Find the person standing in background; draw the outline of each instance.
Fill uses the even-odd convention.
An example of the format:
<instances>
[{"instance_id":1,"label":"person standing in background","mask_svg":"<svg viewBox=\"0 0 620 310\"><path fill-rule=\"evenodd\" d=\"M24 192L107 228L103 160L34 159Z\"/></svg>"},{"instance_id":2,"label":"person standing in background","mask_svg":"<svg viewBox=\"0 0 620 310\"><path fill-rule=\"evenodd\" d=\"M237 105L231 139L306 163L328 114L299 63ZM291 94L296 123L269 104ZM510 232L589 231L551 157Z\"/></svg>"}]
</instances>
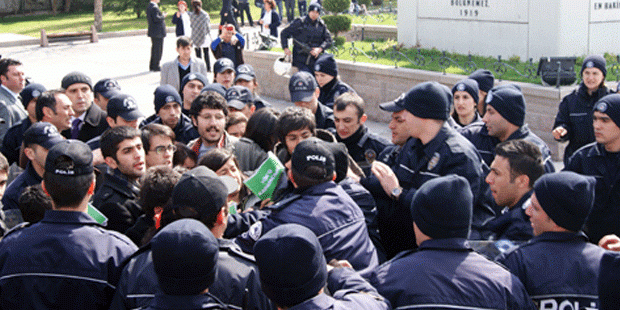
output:
<instances>
[{"instance_id":1,"label":"person standing in background","mask_svg":"<svg viewBox=\"0 0 620 310\"><path fill-rule=\"evenodd\" d=\"M204 58L207 70L209 73L211 70L209 54L209 43L206 37L209 37L210 42L210 17L207 12L202 9L202 1L198 0L192 0L192 6L193 10L189 13L191 28L191 38L194 45L197 58L202 58L202 54L204 54Z\"/></svg>"},{"instance_id":2,"label":"person standing in background","mask_svg":"<svg viewBox=\"0 0 620 310\"><path fill-rule=\"evenodd\" d=\"M177 3L178 10L172 18L172 23L176 25L175 32L177 37L186 36L191 38L191 28L189 15L187 11L187 3L183 0L182 0Z\"/></svg>"},{"instance_id":3,"label":"person standing in background","mask_svg":"<svg viewBox=\"0 0 620 310\"><path fill-rule=\"evenodd\" d=\"M161 70L159 64L162 56L163 48L163 40L166 35L165 17L168 15L161 11L158 6L159 0L151 0L146 10L148 26L147 34L151 39L152 43L149 70L156 72Z\"/></svg>"},{"instance_id":4,"label":"person standing in background","mask_svg":"<svg viewBox=\"0 0 620 310\"><path fill-rule=\"evenodd\" d=\"M248 18L249 25L253 28L254 24L250 11L249 5L249 1L247 0L239 0L238 5L239 15L241 19L241 25L245 27L244 16L244 10Z\"/></svg>"}]
</instances>

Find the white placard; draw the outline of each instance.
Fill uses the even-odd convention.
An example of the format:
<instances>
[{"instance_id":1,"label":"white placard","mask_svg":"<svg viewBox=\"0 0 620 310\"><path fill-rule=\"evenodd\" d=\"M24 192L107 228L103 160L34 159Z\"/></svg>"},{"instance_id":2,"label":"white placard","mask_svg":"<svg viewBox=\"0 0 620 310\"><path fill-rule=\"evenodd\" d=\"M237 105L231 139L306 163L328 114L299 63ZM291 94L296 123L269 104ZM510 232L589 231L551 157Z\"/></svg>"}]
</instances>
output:
<instances>
[{"instance_id":1,"label":"white placard","mask_svg":"<svg viewBox=\"0 0 620 310\"><path fill-rule=\"evenodd\" d=\"M419 0L418 18L447 19L505 22L528 23L528 0Z\"/></svg>"},{"instance_id":2,"label":"white placard","mask_svg":"<svg viewBox=\"0 0 620 310\"><path fill-rule=\"evenodd\" d=\"M605 22L620 21L620 1L591 0L590 1L590 22Z\"/></svg>"}]
</instances>

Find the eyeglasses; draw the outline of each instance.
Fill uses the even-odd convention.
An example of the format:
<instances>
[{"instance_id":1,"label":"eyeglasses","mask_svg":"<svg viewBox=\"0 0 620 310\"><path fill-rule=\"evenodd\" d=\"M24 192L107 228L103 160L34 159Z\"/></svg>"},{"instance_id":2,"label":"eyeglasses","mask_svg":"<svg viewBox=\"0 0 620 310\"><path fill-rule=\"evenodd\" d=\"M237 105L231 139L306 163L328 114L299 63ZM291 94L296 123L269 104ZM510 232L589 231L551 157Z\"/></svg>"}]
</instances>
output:
<instances>
[{"instance_id":1,"label":"eyeglasses","mask_svg":"<svg viewBox=\"0 0 620 310\"><path fill-rule=\"evenodd\" d=\"M167 151L175 152L177 149L176 145L170 144L166 146L159 146L154 149L154 153L155 152L160 155Z\"/></svg>"}]
</instances>

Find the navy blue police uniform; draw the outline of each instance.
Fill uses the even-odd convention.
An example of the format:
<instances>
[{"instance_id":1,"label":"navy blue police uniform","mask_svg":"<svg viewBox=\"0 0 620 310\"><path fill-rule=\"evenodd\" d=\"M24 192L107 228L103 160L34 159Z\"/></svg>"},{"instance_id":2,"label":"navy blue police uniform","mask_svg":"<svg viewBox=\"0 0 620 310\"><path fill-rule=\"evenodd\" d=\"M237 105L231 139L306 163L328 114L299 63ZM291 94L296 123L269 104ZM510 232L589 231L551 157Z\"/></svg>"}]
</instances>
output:
<instances>
[{"instance_id":1,"label":"navy blue police uniform","mask_svg":"<svg viewBox=\"0 0 620 310\"><path fill-rule=\"evenodd\" d=\"M620 167L620 157L618 153L613 153L607 152L602 144L594 142L583 147L573 154L564 170L576 172L580 174L594 176L597 180L596 185L594 206L586 222L586 226L585 230L592 242L596 243L604 236L610 234L620 235L620 227L617 223L617 219L620 218L620 206L617 201L620 201Z\"/></svg>"},{"instance_id":2,"label":"navy blue police uniform","mask_svg":"<svg viewBox=\"0 0 620 310\"><path fill-rule=\"evenodd\" d=\"M490 165L495 157L495 148L501 141L495 137L489 136L486 125L482 122L476 122L478 123L473 123L459 130L459 133L468 139L476 148L487 165ZM509 136L507 140L522 139L533 143L539 147L543 157L545 172L556 172L551 157L551 151L544 141L532 132L530 130L527 124L525 124Z\"/></svg>"},{"instance_id":3,"label":"navy blue police uniform","mask_svg":"<svg viewBox=\"0 0 620 310\"><path fill-rule=\"evenodd\" d=\"M368 235L364 214L351 198L339 185L331 181L316 185L294 194L267 208L271 213L251 226L249 230L235 239L236 243L240 245L244 252L253 253L253 245L261 236L277 226L287 223L295 223L306 227L313 231L318 238L323 248L324 254L328 261L335 259L345 259L349 261L356 271L365 272L370 270L378 265L378 259L376 250Z\"/></svg>"},{"instance_id":4,"label":"navy blue police uniform","mask_svg":"<svg viewBox=\"0 0 620 310\"><path fill-rule=\"evenodd\" d=\"M525 213L525 209L532 203L530 198L533 191L529 191L511 208L506 207L500 211L500 214L485 225L485 230L488 230L491 234L490 238L494 240L498 240L502 239L523 241L531 239L533 236L532 226L529 220L529 216Z\"/></svg>"},{"instance_id":5,"label":"navy blue police uniform","mask_svg":"<svg viewBox=\"0 0 620 310\"><path fill-rule=\"evenodd\" d=\"M375 134L370 132L366 126L362 125L357 131L347 138L343 139L336 135L337 141L344 143L351 157L364 171L368 176L370 173L370 165L386 147L392 145L389 141Z\"/></svg>"},{"instance_id":6,"label":"navy blue police uniform","mask_svg":"<svg viewBox=\"0 0 620 310\"><path fill-rule=\"evenodd\" d=\"M26 169L14 180L10 183L2 197L3 210L19 209L18 205L18 201L21 194L23 190L27 187L32 185L41 184L42 178L35 170L32 163L28 162Z\"/></svg>"},{"instance_id":7,"label":"navy blue police uniform","mask_svg":"<svg viewBox=\"0 0 620 310\"><path fill-rule=\"evenodd\" d=\"M90 216L82 212L60 211L47 210L42 221L29 227L22 226L9 232L0 243L0 301L3 309L107 309L115 290L121 263L138 249L126 236L104 229Z\"/></svg>"},{"instance_id":8,"label":"navy blue police uniform","mask_svg":"<svg viewBox=\"0 0 620 310\"><path fill-rule=\"evenodd\" d=\"M541 309L562 309L563 305L570 305L572 309L598 309L598 291L597 287L600 263L605 250L588 242L586 237L583 233L565 232L546 232L535 237L525 244L504 253L496 260L503 264L521 280L530 296Z\"/></svg>"},{"instance_id":9,"label":"navy blue police uniform","mask_svg":"<svg viewBox=\"0 0 620 310\"><path fill-rule=\"evenodd\" d=\"M599 309L604 310L616 310L620 309L620 286L617 285L620 283L620 253L614 252L606 252L601 259L598 283L599 305Z\"/></svg>"},{"instance_id":10,"label":"navy blue police uniform","mask_svg":"<svg viewBox=\"0 0 620 310\"><path fill-rule=\"evenodd\" d=\"M333 114L333 110L319 102L317 104L317 109L315 113L316 128L321 129L325 129L329 131L333 134L335 134L335 123Z\"/></svg>"},{"instance_id":11,"label":"navy blue police uniform","mask_svg":"<svg viewBox=\"0 0 620 310\"><path fill-rule=\"evenodd\" d=\"M21 146L23 139L23 135L28 128L32 125L31 119L27 117L7 130L7 131L2 141L2 146L0 151L7 159L9 165L13 163L18 163L20 154Z\"/></svg>"},{"instance_id":12,"label":"navy blue police uniform","mask_svg":"<svg viewBox=\"0 0 620 310\"><path fill-rule=\"evenodd\" d=\"M231 305L248 309L275 309L275 307L261 291L257 268L253 256L244 253L232 241L224 239L218 239L219 247L219 255L216 266L217 271L214 283L209 288L209 292L219 300ZM129 259L123 269L110 309L114 310L123 309L132 309L148 306L155 299L155 304L165 302L157 297L160 292L149 243ZM165 304L168 304L173 296L166 295ZM244 289L248 289L248 296L245 295ZM164 308L168 310L177 308ZM198 296L195 300L201 300Z\"/></svg>"},{"instance_id":13,"label":"navy blue police uniform","mask_svg":"<svg viewBox=\"0 0 620 310\"><path fill-rule=\"evenodd\" d=\"M403 252L376 269L369 280L373 286L377 287L380 294L390 301L393 308L401 309L535 309L525 289L518 278L499 265L474 252L464 238L450 238L446 239L433 239L422 242L418 249ZM403 271L407 271L407 276L403 276Z\"/></svg>"},{"instance_id":14,"label":"navy blue police uniform","mask_svg":"<svg viewBox=\"0 0 620 310\"><path fill-rule=\"evenodd\" d=\"M319 98L319 101L326 105L328 107L333 109L335 99L339 96L345 93L350 92L355 93L355 90L347 84L341 81L335 76L334 79L326 84L320 88L321 90Z\"/></svg>"},{"instance_id":15,"label":"navy blue police uniform","mask_svg":"<svg viewBox=\"0 0 620 310\"><path fill-rule=\"evenodd\" d=\"M604 96L611 93L611 90L604 86L600 88L595 92L590 95L587 90L587 88L582 81L578 88L563 98L559 106L559 109L554 122L553 128L562 127L567 130L567 134L558 141L569 141L564 152L564 164L567 164L570 157L574 152L585 145L595 141L593 126L593 108L595 103Z\"/></svg>"},{"instance_id":16,"label":"navy blue police uniform","mask_svg":"<svg viewBox=\"0 0 620 310\"><path fill-rule=\"evenodd\" d=\"M311 48L319 47L325 50L332 46L332 37L324 22L319 18L313 22L309 16L304 16L294 20L289 26L281 31L280 35L282 48L288 48L288 39L292 37L298 41L306 44ZM302 47L295 43L292 51L293 59L292 65L296 67L301 71L314 72L314 64L316 59L307 52L302 52Z\"/></svg>"},{"instance_id":17,"label":"navy blue police uniform","mask_svg":"<svg viewBox=\"0 0 620 310\"><path fill-rule=\"evenodd\" d=\"M177 124L173 129L175 136L175 141L181 142L187 145L191 141L199 137L199 135L196 129L193 125L190 118L182 113ZM155 117L146 120L141 124L141 128L147 125L152 123L164 125L160 117L156 115L152 115Z\"/></svg>"},{"instance_id":18,"label":"navy blue police uniform","mask_svg":"<svg viewBox=\"0 0 620 310\"><path fill-rule=\"evenodd\" d=\"M472 230L472 239L479 238L477 232L481 230L482 226L495 215L491 202L492 198L488 185L484 181L489 169L482 161L474 146L446 123L433 139L425 145L418 139L410 138L402 148L397 153L398 147L387 149L379 157L380 161L393 163L390 167L396 175L403 190L401 194L396 201L386 194L378 179L373 175L359 181L373 194L377 203L378 213L379 230L389 258L401 251L408 250L416 247L409 207L413 196L418 188L427 181L436 177L454 174L465 177L469 182L474 198L474 204Z\"/></svg>"}]
</instances>

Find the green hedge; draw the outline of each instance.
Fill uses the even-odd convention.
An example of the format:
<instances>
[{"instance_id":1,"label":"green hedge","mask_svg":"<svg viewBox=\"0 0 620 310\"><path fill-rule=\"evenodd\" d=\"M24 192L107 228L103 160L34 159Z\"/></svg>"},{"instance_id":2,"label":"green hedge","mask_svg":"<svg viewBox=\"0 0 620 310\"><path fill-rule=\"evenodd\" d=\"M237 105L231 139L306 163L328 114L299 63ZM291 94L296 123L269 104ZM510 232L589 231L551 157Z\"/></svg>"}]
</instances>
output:
<instances>
[{"instance_id":1,"label":"green hedge","mask_svg":"<svg viewBox=\"0 0 620 310\"><path fill-rule=\"evenodd\" d=\"M324 0L323 2L323 6L325 10L326 11L335 14L341 13L348 10L351 3L351 0Z\"/></svg>"},{"instance_id":2,"label":"green hedge","mask_svg":"<svg viewBox=\"0 0 620 310\"><path fill-rule=\"evenodd\" d=\"M330 15L322 17L328 29L333 35L337 37L339 32L347 31L351 29L352 20L350 16L346 15Z\"/></svg>"}]
</instances>

